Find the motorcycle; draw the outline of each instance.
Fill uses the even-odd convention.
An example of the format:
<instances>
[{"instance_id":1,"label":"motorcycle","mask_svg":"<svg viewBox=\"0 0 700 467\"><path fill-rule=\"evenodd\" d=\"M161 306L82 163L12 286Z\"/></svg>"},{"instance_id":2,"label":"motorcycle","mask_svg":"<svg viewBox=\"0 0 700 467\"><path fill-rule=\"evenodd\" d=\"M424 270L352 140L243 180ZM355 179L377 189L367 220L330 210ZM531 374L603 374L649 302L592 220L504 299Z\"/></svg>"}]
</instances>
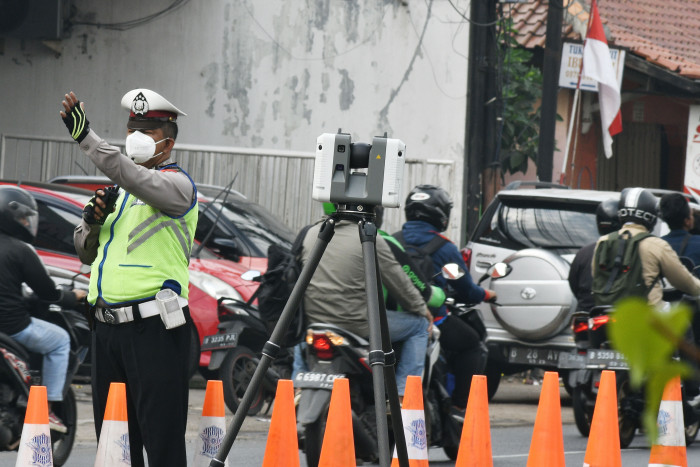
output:
<instances>
[{"instance_id":1,"label":"motorcycle","mask_svg":"<svg viewBox=\"0 0 700 467\"><path fill-rule=\"evenodd\" d=\"M294 387L301 390L297 418L300 446L305 451L308 467L316 467L319 460L333 383L336 378L343 377L349 379L353 429L356 457L364 461L375 462L378 454L372 373L369 363L369 341L336 325L316 323L308 326L306 341L305 369L297 374L294 380ZM463 423L450 415L452 405L449 390L449 357L439 343L440 330L434 327L427 346L423 383L425 417L427 430L428 446L441 447L450 459L456 460ZM478 309L456 303L451 299L447 299L446 304L450 312L471 325L480 320ZM456 279L466 273L455 264L444 266L442 273L447 279ZM499 277L505 272L501 267L496 274L493 266L481 281L494 274ZM486 361L486 345L482 358Z\"/></svg>"},{"instance_id":2,"label":"motorcycle","mask_svg":"<svg viewBox=\"0 0 700 467\"><path fill-rule=\"evenodd\" d=\"M31 352L4 333L0 333L0 419L0 450L17 450L19 446L29 394L30 386L42 384L42 355ZM67 461L75 439L77 427L77 405L71 382L86 356L91 342L90 329L87 319L80 311L62 308L56 305L40 307L38 317L61 327L67 331L70 337L70 348L69 361L63 393L63 401L52 403L52 410L63 422L67 428L67 433L50 432L53 455L53 465L62 467Z\"/></svg>"},{"instance_id":3,"label":"motorcycle","mask_svg":"<svg viewBox=\"0 0 700 467\"><path fill-rule=\"evenodd\" d=\"M570 368L569 382L573 388L572 401L575 423L580 433L584 436L589 435L598 388L603 370L615 371L617 390L620 445L624 449L631 444L637 430L642 427L642 415L645 403L643 389L633 389L630 384L629 369L624 357L621 353L613 349L607 335L607 327L612 309L610 306L597 306L586 312L576 312L571 319L577 349L576 354L563 359L560 366ZM686 385L683 381L681 390L684 418L686 447L691 445L696 439L700 425L700 406L696 407L690 404L686 392ZM668 289L664 291L664 301L683 301L698 310L697 298L681 294L677 291Z\"/></svg>"},{"instance_id":4,"label":"motorcycle","mask_svg":"<svg viewBox=\"0 0 700 467\"><path fill-rule=\"evenodd\" d=\"M223 297L218 300L218 314L219 318L218 333L204 337L200 351L212 351L211 358L208 370L214 372L218 371L219 376L223 383L224 399L227 406L232 412L236 411L244 394L259 363L263 347L273 329L263 320L255 306L239 300ZM290 379L292 370L293 356L291 349L283 348L279 357L275 359L266 373L261 386L258 390L248 411L248 415L257 415L266 403L268 411L276 393L278 379Z\"/></svg>"}]
</instances>

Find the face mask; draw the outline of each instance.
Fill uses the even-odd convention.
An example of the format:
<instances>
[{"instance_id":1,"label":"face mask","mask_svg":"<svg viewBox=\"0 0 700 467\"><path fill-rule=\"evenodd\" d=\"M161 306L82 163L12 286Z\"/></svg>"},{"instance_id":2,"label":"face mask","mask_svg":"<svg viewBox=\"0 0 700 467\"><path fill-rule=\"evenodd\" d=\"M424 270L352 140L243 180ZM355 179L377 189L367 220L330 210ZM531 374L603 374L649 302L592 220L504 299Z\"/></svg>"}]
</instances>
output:
<instances>
[{"instance_id":1,"label":"face mask","mask_svg":"<svg viewBox=\"0 0 700 467\"><path fill-rule=\"evenodd\" d=\"M156 142L150 137L139 131L135 131L127 136L125 144L127 154L136 164L144 163L154 157L158 156L164 152L162 151L157 154L155 154L156 145L161 142L170 138L165 138L157 142Z\"/></svg>"}]
</instances>

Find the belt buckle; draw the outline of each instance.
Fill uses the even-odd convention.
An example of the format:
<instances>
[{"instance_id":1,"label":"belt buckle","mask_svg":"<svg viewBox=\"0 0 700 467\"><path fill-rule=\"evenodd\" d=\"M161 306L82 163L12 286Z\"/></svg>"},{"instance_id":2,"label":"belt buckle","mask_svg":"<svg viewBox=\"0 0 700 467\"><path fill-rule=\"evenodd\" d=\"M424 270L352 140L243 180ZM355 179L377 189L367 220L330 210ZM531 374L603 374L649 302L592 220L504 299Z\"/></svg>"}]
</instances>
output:
<instances>
[{"instance_id":1,"label":"belt buckle","mask_svg":"<svg viewBox=\"0 0 700 467\"><path fill-rule=\"evenodd\" d=\"M105 320L106 323L110 324L114 324L116 321L116 317L112 310L108 308L104 308L103 311L103 316Z\"/></svg>"}]
</instances>

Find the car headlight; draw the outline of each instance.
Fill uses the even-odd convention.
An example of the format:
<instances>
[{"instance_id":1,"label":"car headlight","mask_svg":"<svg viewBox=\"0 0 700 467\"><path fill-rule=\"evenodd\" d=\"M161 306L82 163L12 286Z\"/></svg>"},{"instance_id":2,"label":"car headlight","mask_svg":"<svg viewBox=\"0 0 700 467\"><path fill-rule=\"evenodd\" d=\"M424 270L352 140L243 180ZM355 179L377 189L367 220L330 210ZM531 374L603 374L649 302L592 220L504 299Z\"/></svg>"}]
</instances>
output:
<instances>
[{"instance_id":1,"label":"car headlight","mask_svg":"<svg viewBox=\"0 0 700 467\"><path fill-rule=\"evenodd\" d=\"M210 274L201 271L193 270L189 271L190 282L195 286L203 291L215 299L218 299L222 297L227 297L243 301L242 297L233 286L218 278Z\"/></svg>"}]
</instances>

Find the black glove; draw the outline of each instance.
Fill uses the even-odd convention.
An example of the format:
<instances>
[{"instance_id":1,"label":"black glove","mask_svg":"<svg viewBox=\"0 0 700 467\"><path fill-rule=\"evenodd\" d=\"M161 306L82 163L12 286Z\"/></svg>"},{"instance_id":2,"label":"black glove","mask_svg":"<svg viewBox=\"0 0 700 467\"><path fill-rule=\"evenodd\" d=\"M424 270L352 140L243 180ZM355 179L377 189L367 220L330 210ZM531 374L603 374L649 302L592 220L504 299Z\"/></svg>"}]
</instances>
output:
<instances>
[{"instance_id":1,"label":"black glove","mask_svg":"<svg viewBox=\"0 0 700 467\"><path fill-rule=\"evenodd\" d=\"M103 225L107 216L115 210L115 206L118 196L118 192L119 188L116 186L112 186L101 189L105 193L102 195L97 194L97 189L95 194L84 207L82 216L86 223ZM99 220L95 216L95 211L96 201L99 197L105 204L105 208L101 208L103 215Z\"/></svg>"},{"instance_id":2,"label":"black glove","mask_svg":"<svg viewBox=\"0 0 700 467\"><path fill-rule=\"evenodd\" d=\"M79 143L85 138L89 131L89 122L86 117L85 113L80 104L80 101L77 101L74 107L71 108L70 112L66 112L66 116L63 120L70 133L72 138Z\"/></svg>"}]
</instances>

